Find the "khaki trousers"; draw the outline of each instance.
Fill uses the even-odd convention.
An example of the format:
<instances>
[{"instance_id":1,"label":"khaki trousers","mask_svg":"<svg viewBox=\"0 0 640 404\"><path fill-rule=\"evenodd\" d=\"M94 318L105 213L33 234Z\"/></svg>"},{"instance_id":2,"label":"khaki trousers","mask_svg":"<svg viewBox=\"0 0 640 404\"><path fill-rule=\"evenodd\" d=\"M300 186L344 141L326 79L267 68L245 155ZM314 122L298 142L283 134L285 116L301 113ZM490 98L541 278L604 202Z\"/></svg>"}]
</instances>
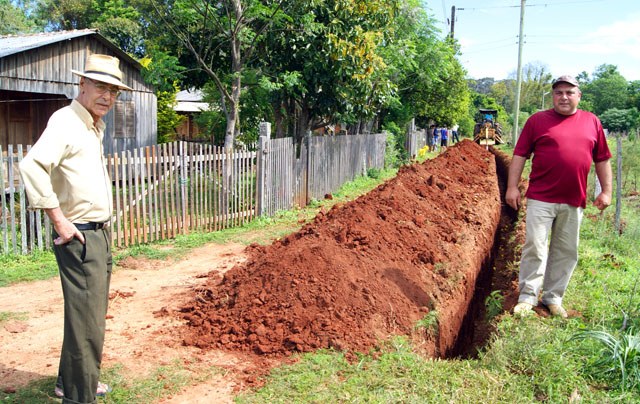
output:
<instances>
[{"instance_id":1,"label":"khaki trousers","mask_svg":"<svg viewBox=\"0 0 640 404\"><path fill-rule=\"evenodd\" d=\"M82 230L85 240L85 245L76 239L64 245L54 246L54 251L59 268L64 300L64 335L59 368L57 386L62 388L65 394L63 404L96 403L96 391L99 377L105 333L105 328L109 288L112 269L112 260L109 230Z\"/></svg>"},{"instance_id":2,"label":"khaki trousers","mask_svg":"<svg viewBox=\"0 0 640 404\"><path fill-rule=\"evenodd\" d=\"M519 277L519 302L526 302L536 306L538 302L538 295L542 289L543 294L541 300L544 305L557 304L561 305L563 297L578 260L579 231L584 209L565 204L551 203L528 199L526 217L526 238L522 253Z\"/></svg>"}]
</instances>

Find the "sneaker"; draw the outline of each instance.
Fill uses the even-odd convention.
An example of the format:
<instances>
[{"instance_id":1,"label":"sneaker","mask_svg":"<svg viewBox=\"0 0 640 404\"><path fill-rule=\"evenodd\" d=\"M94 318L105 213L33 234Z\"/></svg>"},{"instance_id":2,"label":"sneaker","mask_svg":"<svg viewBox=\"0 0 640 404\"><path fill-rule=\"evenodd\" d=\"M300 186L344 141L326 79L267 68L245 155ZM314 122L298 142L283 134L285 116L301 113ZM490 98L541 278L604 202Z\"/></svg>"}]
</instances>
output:
<instances>
[{"instance_id":1,"label":"sneaker","mask_svg":"<svg viewBox=\"0 0 640 404\"><path fill-rule=\"evenodd\" d=\"M526 302L520 302L513 308L514 315L521 316L519 317L527 316L531 314L533 314L533 305Z\"/></svg>"},{"instance_id":2,"label":"sneaker","mask_svg":"<svg viewBox=\"0 0 640 404\"><path fill-rule=\"evenodd\" d=\"M551 304L546 306L549 310L552 316L558 316L565 319L569 316L568 315L566 311L561 305L557 304Z\"/></svg>"},{"instance_id":3,"label":"sneaker","mask_svg":"<svg viewBox=\"0 0 640 404\"><path fill-rule=\"evenodd\" d=\"M100 397L104 396L112 391L111 387L104 383L100 382L99 381L96 392L96 396ZM55 395L60 398L64 398L64 392L62 388L57 386L56 386L54 390Z\"/></svg>"}]
</instances>

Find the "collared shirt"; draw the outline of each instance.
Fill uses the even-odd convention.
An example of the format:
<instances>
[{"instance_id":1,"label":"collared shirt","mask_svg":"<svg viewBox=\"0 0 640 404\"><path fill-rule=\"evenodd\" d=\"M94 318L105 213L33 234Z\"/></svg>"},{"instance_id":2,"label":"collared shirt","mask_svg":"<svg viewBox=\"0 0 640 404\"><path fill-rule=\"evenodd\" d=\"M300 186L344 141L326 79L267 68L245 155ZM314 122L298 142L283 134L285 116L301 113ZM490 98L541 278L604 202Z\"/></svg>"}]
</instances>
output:
<instances>
[{"instance_id":1,"label":"collared shirt","mask_svg":"<svg viewBox=\"0 0 640 404\"><path fill-rule=\"evenodd\" d=\"M105 222L110 220L112 211L112 186L104 163L102 140L104 135L105 123L100 119L95 125L91 115L78 101L73 100L71 104L55 112L49 120L46 129L19 165L20 171L26 189L30 207L47 209L59 207L67 219L74 223Z\"/></svg>"}]
</instances>

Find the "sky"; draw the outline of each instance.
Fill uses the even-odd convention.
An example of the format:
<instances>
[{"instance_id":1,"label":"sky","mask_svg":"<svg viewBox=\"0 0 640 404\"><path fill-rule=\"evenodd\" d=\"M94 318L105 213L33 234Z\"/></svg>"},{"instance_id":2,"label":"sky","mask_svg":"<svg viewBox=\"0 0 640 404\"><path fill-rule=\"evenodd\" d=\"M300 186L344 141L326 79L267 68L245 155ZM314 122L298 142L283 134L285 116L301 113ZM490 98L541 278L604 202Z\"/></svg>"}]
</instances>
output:
<instances>
[{"instance_id":1,"label":"sky","mask_svg":"<svg viewBox=\"0 0 640 404\"><path fill-rule=\"evenodd\" d=\"M598 66L608 64L617 66L619 73L629 81L640 80L640 0L525 0L521 67L531 63L542 66L555 77L565 74L576 75L584 71L591 77ZM518 62L518 39L520 27L521 0L425 0L429 13L437 20L444 36L449 33L452 10L455 6L454 35L461 47L460 61L468 73L469 78L477 79L491 77L497 80L516 77Z\"/></svg>"}]
</instances>

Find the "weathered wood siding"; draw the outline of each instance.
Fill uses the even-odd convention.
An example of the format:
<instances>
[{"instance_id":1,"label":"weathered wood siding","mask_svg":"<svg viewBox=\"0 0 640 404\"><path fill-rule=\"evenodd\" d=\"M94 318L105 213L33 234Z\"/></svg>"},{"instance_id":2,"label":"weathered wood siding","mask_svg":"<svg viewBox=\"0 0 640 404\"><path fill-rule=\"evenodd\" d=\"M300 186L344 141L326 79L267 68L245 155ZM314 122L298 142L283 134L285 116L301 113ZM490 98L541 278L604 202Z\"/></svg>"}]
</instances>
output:
<instances>
[{"instance_id":1,"label":"weathered wood siding","mask_svg":"<svg viewBox=\"0 0 640 404\"><path fill-rule=\"evenodd\" d=\"M157 101L150 86L145 84L136 64L130 63L128 57L94 32L71 39L53 43L0 58L0 144L31 144L35 142L44 129L49 116L62 105L68 105L77 94L79 79L71 70L83 71L86 58L89 54L100 53L115 56L120 59L120 67L124 75L124 82L135 91L123 91L116 103L132 105L135 113L131 114L135 122L131 127L134 133L128 130L117 135L115 108L104 117L107 127L104 144L106 154L157 144ZM28 124L23 114L13 113L13 109L31 113ZM16 105L24 104L25 100L15 101L26 96L32 99L28 107ZM54 100L46 100L54 94Z\"/></svg>"}]
</instances>

